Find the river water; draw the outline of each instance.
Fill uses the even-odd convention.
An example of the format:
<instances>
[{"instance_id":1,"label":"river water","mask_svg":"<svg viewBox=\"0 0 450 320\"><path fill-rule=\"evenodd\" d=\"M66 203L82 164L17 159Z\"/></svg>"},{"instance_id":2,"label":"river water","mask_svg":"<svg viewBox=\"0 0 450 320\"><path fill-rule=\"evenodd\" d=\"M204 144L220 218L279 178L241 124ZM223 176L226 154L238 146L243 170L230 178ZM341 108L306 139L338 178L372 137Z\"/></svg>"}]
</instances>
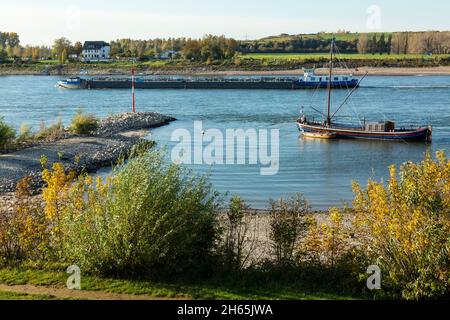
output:
<instances>
[{"instance_id":1,"label":"river water","mask_svg":"<svg viewBox=\"0 0 450 320\"><path fill-rule=\"evenodd\" d=\"M136 95L137 111L154 111L173 116L180 120L170 125L153 131L153 138L170 151L175 143L170 140L175 129L186 129L193 132L194 121L202 121L204 129L218 129L224 133L226 129L280 129L280 153L278 174L270 176L260 175L260 165L189 165L198 174L209 173L216 189L224 194L241 196L256 208L265 208L269 199L303 193L315 209L320 209L349 202L352 198L351 181L365 182L371 177L378 179L386 178L389 164L400 164L406 161L419 161L427 151L448 150L450 146L450 76L417 76L395 77L367 77L363 85L339 114L341 121L353 119L382 120L392 119L401 124L432 124L434 128L433 143L429 145L421 143L353 141L344 140L324 141L300 138L294 121L303 105L307 113L314 114L310 106L325 110L326 91L246 91L232 90L228 91L212 90L199 91L189 90L137 90ZM57 77L9 76L0 78L0 115L18 128L25 122L37 130L44 119L47 125L60 118L66 125L79 108L101 117L130 110L131 99L129 90L64 90L56 88ZM334 91L333 100L335 107L346 97L347 91Z\"/></svg>"}]
</instances>

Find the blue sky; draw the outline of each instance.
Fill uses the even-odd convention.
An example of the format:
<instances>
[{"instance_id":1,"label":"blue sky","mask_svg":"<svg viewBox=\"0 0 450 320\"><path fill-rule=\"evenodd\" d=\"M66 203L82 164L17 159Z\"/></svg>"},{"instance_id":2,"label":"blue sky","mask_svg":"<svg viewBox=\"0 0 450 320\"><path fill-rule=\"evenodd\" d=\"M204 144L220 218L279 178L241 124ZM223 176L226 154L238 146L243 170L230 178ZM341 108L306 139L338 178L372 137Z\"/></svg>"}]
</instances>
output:
<instances>
[{"instance_id":1,"label":"blue sky","mask_svg":"<svg viewBox=\"0 0 450 320\"><path fill-rule=\"evenodd\" d=\"M39 0L17 0L2 5L0 13L0 31L17 31L21 36L22 44L51 44L54 38L65 36L73 41L96 40L108 41L125 37L144 39L159 37L200 37L206 33L223 34L240 39L250 39L283 33L311 33L321 31L336 31L340 29L362 32L385 31L450 30L450 1L446 0L421 1L417 0L346 0L342 1L322 0L318 1L304 0L222 0L218 1L210 0L126 0L89 0L71 1Z\"/></svg>"}]
</instances>

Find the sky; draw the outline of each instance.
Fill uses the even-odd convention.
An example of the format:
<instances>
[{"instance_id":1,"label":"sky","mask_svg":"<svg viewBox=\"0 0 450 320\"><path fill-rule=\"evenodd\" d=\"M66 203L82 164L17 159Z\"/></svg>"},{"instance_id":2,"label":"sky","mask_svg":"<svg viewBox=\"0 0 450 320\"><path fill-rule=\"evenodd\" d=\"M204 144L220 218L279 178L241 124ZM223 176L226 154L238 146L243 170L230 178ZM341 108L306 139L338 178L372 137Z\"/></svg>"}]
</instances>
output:
<instances>
[{"instance_id":1,"label":"sky","mask_svg":"<svg viewBox=\"0 0 450 320\"><path fill-rule=\"evenodd\" d=\"M0 4L0 31L17 32L20 36L21 44L44 45L51 45L54 39L64 36L73 41L100 40L109 41L121 38L143 39L177 37L186 37L199 38L206 34L224 35L238 39L257 39L262 37L284 33L293 34L343 30L355 32L417 31L428 30L450 30L450 1L446 0L346 0L342 1L330 0L155 0L80 0L76 1L34 0L16 0Z\"/></svg>"}]
</instances>

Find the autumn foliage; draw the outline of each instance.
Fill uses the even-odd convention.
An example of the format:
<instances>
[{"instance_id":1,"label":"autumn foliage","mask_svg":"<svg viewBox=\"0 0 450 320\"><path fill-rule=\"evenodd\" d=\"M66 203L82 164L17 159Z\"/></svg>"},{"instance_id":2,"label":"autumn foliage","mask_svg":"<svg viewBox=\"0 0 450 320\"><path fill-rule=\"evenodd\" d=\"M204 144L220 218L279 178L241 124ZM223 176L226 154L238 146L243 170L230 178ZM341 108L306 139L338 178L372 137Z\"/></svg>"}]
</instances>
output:
<instances>
[{"instance_id":1,"label":"autumn foliage","mask_svg":"<svg viewBox=\"0 0 450 320\"><path fill-rule=\"evenodd\" d=\"M354 182L353 188L355 193L354 207L356 216L354 225L360 236L361 245L372 264L378 264L383 270L386 289L408 299L428 298L448 294L450 286L450 161L443 152L438 152L435 161L429 154L420 164L408 163L401 166L399 173L394 165L390 169L390 179L385 183L370 180L365 189Z\"/></svg>"}]
</instances>

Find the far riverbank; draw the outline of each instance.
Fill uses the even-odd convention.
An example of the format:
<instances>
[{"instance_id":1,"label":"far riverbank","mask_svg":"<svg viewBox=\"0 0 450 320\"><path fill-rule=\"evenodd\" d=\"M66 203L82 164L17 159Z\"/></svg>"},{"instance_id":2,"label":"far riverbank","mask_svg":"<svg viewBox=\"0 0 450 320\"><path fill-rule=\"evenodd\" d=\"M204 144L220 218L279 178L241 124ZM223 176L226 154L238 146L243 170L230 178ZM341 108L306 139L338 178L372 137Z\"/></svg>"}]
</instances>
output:
<instances>
[{"instance_id":1,"label":"far riverbank","mask_svg":"<svg viewBox=\"0 0 450 320\"><path fill-rule=\"evenodd\" d=\"M285 69L280 69L270 68L259 70L250 70L234 68L193 67L188 67L184 68L177 68L137 69L138 76L164 75L189 76L284 76L295 75L302 76L304 72L303 68ZM436 67L365 67L345 69L339 68L335 69L335 74L346 74L351 73L357 76L361 76L367 73L370 76L445 76L450 75L450 66L438 66ZM129 75L133 65L117 68L109 68L107 64L102 66L90 67L86 70L89 76L112 76ZM0 69L0 76L28 75L39 76L43 75L42 70L29 68L15 67L8 68L4 67ZM80 71L85 69L77 67L62 68L61 73L51 69L49 75L71 76L80 74ZM328 72L328 69L318 67L315 71L319 74L324 74Z\"/></svg>"}]
</instances>

